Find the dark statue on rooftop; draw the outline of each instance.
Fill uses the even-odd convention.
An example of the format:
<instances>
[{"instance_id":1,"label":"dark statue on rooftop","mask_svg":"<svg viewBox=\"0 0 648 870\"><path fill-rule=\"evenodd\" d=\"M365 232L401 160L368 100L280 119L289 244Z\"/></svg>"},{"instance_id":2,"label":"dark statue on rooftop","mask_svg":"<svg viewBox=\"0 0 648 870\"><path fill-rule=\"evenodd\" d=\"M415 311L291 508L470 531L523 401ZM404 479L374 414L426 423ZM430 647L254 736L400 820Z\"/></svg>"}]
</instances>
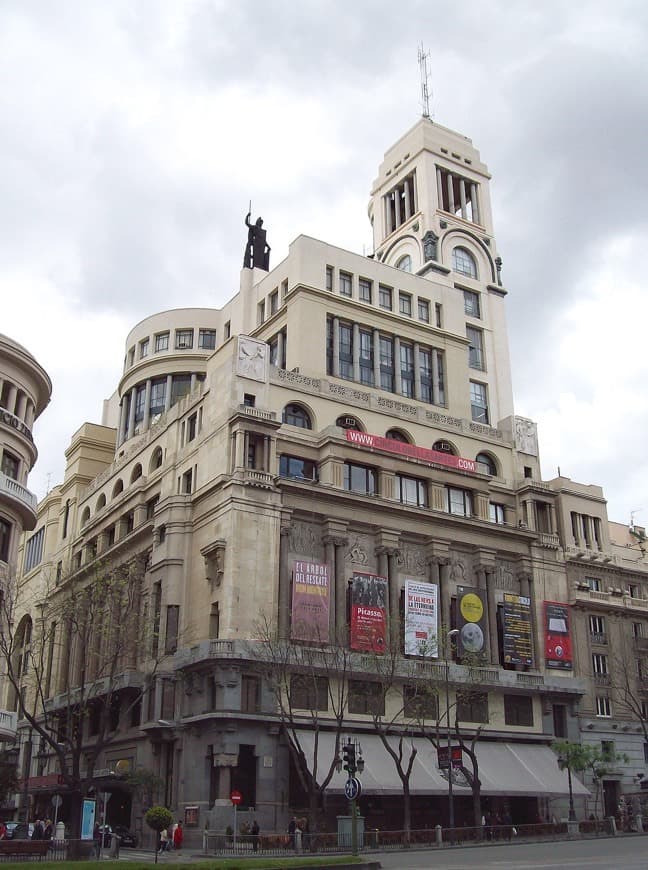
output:
<instances>
[{"instance_id":1,"label":"dark statue on rooftop","mask_svg":"<svg viewBox=\"0 0 648 870\"><path fill-rule=\"evenodd\" d=\"M244 268L258 268L269 271L269 257L271 249L266 240L266 230L263 229L263 220L260 216L253 225L250 223L251 211L249 211L245 219L245 223L248 228L248 238L244 256Z\"/></svg>"}]
</instances>

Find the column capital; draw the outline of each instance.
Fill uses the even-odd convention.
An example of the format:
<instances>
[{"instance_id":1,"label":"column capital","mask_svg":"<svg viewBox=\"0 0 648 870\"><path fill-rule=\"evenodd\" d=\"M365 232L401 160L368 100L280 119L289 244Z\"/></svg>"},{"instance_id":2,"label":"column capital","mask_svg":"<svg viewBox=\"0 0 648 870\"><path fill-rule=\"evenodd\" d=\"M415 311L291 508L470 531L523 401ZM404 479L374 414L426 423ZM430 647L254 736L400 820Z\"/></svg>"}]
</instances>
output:
<instances>
[{"instance_id":1,"label":"column capital","mask_svg":"<svg viewBox=\"0 0 648 870\"><path fill-rule=\"evenodd\" d=\"M444 566L450 564L450 558L447 556L442 556L434 554L426 556L426 564L431 565L435 564L440 566Z\"/></svg>"},{"instance_id":2,"label":"column capital","mask_svg":"<svg viewBox=\"0 0 648 870\"><path fill-rule=\"evenodd\" d=\"M389 557L393 557L399 555L401 551L399 547L392 547L382 545L375 548L375 554L379 556L381 555L385 555Z\"/></svg>"},{"instance_id":3,"label":"column capital","mask_svg":"<svg viewBox=\"0 0 648 870\"><path fill-rule=\"evenodd\" d=\"M348 545L349 539L345 537L329 534L323 536L322 540L324 544L332 544L336 547L342 547Z\"/></svg>"}]
</instances>

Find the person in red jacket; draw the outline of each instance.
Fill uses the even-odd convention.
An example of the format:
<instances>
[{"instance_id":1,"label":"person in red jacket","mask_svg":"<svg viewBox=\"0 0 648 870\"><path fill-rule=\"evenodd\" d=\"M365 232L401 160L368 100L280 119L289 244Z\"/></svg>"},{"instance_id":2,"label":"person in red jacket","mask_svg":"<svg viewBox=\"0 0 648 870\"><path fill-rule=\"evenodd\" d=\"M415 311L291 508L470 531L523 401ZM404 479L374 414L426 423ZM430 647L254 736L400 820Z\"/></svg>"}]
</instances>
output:
<instances>
[{"instance_id":1,"label":"person in red jacket","mask_svg":"<svg viewBox=\"0 0 648 870\"><path fill-rule=\"evenodd\" d=\"M175 829L173 836L173 841L174 849L178 850L182 847L183 839L183 833L182 822L178 820L178 823Z\"/></svg>"}]
</instances>

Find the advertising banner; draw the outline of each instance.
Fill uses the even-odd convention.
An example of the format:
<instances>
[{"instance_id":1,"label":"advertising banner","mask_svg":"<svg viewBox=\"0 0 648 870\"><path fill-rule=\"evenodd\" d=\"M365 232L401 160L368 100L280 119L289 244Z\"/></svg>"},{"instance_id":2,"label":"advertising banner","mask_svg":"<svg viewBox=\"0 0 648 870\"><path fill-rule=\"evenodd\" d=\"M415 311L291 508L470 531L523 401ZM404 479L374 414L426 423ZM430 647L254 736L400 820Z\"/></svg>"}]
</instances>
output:
<instances>
[{"instance_id":1,"label":"advertising banner","mask_svg":"<svg viewBox=\"0 0 648 870\"><path fill-rule=\"evenodd\" d=\"M383 653L385 649L386 633L387 598L387 578L378 575L361 573L354 573L351 584L351 607L350 647L354 650Z\"/></svg>"},{"instance_id":2,"label":"advertising banner","mask_svg":"<svg viewBox=\"0 0 648 870\"><path fill-rule=\"evenodd\" d=\"M531 602L529 597L505 593L503 611L503 651L505 664L519 664L529 666L533 666L532 642Z\"/></svg>"},{"instance_id":3,"label":"advertising banner","mask_svg":"<svg viewBox=\"0 0 648 870\"><path fill-rule=\"evenodd\" d=\"M438 585L405 578L405 615L404 638L404 651L406 655L415 655L427 657L438 657Z\"/></svg>"},{"instance_id":4,"label":"advertising banner","mask_svg":"<svg viewBox=\"0 0 648 870\"><path fill-rule=\"evenodd\" d=\"M458 637L459 654L478 654L486 651L486 610L482 590L473 587L457 586L457 620L460 633Z\"/></svg>"},{"instance_id":5,"label":"advertising banner","mask_svg":"<svg viewBox=\"0 0 648 870\"><path fill-rule=\"evenodd\" d=\"M458 469L464 471L475 473L477 469L475 460L469 459L398 441L380 436L349 429L346 433L346 440L360 447L394 453L430 463Z\"/></svg>"},{"instance_id":6,"label":"advertising banner","mask_svg":"<svg viewBox=\"0 0 648 870\"><path fill-rule=\"evenodd\" d=\"M92 799L84 799L82 806L81 831L81 840L92 840L93 838L96 815L96 802Z\"/></svg>"},{"instance_id":7,"label":"advertising banner","mask_svg":"<svg viewBox=\"0 0 648 870\"><path fill-rule=\"evenodd\" d=\"M572 651L570 631L570 618L569 605L564 603L544 601L545 617L545 653L546 667L552 669L569 670L573 669Z\"/></svg>"},{"instance_id":8,"label":"advertising banner","mask_svg":"<svg viewBox=\"0 0 648 870\"><path fill-rule=\"evenodd\" d=\"M291 633L291 640L329 643L329 621L330 581L328 565L318 562L295 560L293 566Z\"/></svg>"}]
</instances>

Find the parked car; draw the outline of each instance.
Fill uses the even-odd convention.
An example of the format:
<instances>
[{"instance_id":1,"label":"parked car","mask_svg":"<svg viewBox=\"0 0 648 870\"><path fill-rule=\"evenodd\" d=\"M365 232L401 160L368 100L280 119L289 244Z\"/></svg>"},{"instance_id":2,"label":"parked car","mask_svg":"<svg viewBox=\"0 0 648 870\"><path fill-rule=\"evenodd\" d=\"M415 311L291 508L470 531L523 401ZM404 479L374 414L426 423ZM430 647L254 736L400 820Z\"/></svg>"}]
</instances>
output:
<instances>
[{"instance_id":1,"label":"parked car","mask_svg":"<svg viewBox=\"0 0 648 870\"><path fill-rule=\"evenodd\" d=\"M30 839L33 833L34 827L33 823L15 822L6 822L6 830L5 839Z\"/></svg>"},{"instance_id":2,"label":"parked car","mask_svg":"<svg viewBox=\"0 0 648 870\"><path fill-rule=\"evenodd\" d=\"M131 832L128 828L122 825L115 825L113 828L113 832L120 837L120 846L125 847L131 847L135 848L137 845L137 836Z\"/></svg>"}]
</instances>

